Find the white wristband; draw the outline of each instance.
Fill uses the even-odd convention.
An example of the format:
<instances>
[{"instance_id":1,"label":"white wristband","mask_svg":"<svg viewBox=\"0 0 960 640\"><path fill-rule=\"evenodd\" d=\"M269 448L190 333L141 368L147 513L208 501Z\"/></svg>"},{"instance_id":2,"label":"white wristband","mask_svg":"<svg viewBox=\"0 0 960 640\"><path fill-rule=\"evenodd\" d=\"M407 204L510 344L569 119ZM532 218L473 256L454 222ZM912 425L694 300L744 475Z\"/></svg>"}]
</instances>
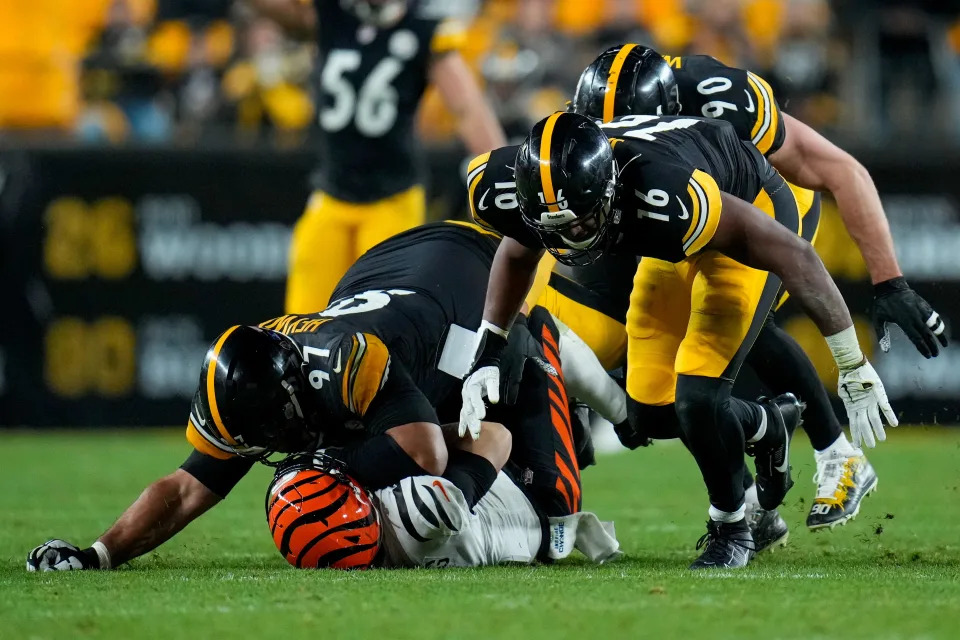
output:
<instances>
[{"instance_id":1,"label":"white wristband","mask_svg":"<svg viewBox=\"0 0 960 640\"><path fill-rule=\"evenodd\" d=\"M101 541L97 540L91 545L98 555L101 570L108 570L112 569L112 562L111 555L108 549Z\"/></svg>"},{"instance_id":2,"label":"white wristband","mask_svg":"<svg viewBox=\"0 0 960 640\"><path fill-rule=\"evenodd\" d=\"M508 339L509 329L504 329L485 320L483 320L479 328L478 335L481 335L487 331L494 333L505 339Z\"/></svg>"},{"instance_id":3,"label":"white wristband","mask_svg":"<svg viewBox=\"0 0 960 640\"><path fill-rule=\"evenodd\" d=\"M854 326L851 326L846 329L830 336L826 336L825 339L840 370L848 370L853 369L859 366L863 363L864 359L857 337Z\"/></svg>"}]
</instances>

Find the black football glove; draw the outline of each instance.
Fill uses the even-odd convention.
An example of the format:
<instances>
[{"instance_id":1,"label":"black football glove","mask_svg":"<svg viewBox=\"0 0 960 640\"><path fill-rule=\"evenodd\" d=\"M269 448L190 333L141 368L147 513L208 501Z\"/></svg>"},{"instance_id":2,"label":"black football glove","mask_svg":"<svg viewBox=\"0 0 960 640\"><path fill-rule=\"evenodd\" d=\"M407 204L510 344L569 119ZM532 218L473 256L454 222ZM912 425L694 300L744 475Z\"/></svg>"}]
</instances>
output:
<instances>
[{"instance_id":1,"label":"black football glove","mask_svg":"<svg viewBox=\"0 0 960 640\"><path fill-rule=\"evenodd\" d=\"M629 449L633 450L639 447L646 447L653 443L652 439L640 430L631 425L629 420L626 420L614 426L614 430L622 445Z\"/></svg>"},{"instance_id":2,"label":"black football glove","mask_svg":"<svg viewBox=\"0 0 960 640\"><path fill-rule=\"evenodd\" d=\"M99 557L94 549L90 548L82 550L70 543L59 539L52 539L32 550L27 556L26 569L31 572L40 571L62 571L99 569L100 565Z\"/></svg>"},{"instance_id":3,"label":"black football glove","mask_svg":"<svg viewBox=\"0 0 960 640\"><path fill-rule=\"evenodd\" d=\"M882 351L887 352L890 348L890 334L887 324L894 324L900 327L916 348L926 358L936 357L939 353L938 341L945 348L948 343L943 320L920 295L911 289L903 277L897 277L874 285L874 297L872 313L874 325Z\"/></svg>"}]
</instances>

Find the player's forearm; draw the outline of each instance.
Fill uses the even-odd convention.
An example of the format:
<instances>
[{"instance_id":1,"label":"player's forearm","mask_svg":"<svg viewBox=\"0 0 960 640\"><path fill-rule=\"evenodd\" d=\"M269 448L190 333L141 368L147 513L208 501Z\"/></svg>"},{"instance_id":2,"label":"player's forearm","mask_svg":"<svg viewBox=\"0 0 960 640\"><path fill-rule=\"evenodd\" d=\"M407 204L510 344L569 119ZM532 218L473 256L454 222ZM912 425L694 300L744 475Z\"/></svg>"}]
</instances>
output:
<instances>
[{"instance_id":1,"label":"player's forearm","mask_svg":"<svg viewBox=\"0 0 960 640\"><path fill-rule=\"evenodd\" d=\"M627 419L626 397L624 392L607 373L593 352L580 337L555 317L554 319L560 333L559 348L565 384L570 395L585 403L602 417L616 425Z\"/></svg>"},{"instance_id":2,"label":"player's forearm","mask_svg":"<svg viewBox=\"0 0 960 640\"><path fill-rule=\"evenodd\" d=\"M535 279L537 268L542 252L527 249L510 238L504 238L494 258L489 278L483 315L483 320L503 329L509 329L521 307L527 294Z\"/></svg>"},{"instance_id":3,"label":"player's forearm","mask_svg":"<svg viewBox=\"0 0 960 640\"><path fill-rule=\"evenodd\" d=\"M172 474L161 479L148 486L140 496L122 515L113 526L99 538L111 554L112 566L117 566L154 549L172 537L192 521L217 503L220 499L184 470L178 470Z\"/></svg>"},{"instance_id":4,"label":"player's forearm","mask_svg":"<svg viewBox=\"0 0 960 640\"><path fill-rule=\"evenodd\" d=\"M468 150L475 156L506 145L506 139L503 131L492 109L478 91L478 101L468 106L458 119L458 129L460 136Z\"/></svg>"},{"instance_id":5,"label":"player's forearm","mask_svg":"<svg viewBox=\"0 0 960 640\"><path fill-rule=\"evenodd\" d=\"M766 252L767 270L776 273L789 293L796 298L804 310L824 336L834 335L852 326L852 319L841 294L816 252L810 244L794 236L794 241L782 243L782 245Z\"/></svg>"},{"instance_id":6,"label":"player's forearm","mask_svg":"<svg viewBox=\"0 0 960 640\"><path fill-rule=\"evenodd\" d=\"M827 186L837 203L840 214L846 228L862 254L874 284L903 275L896 259L893 240L877 189L868 171L851 156L843 167L832 173L828 180Z\"/></svg>"}]
</instances>

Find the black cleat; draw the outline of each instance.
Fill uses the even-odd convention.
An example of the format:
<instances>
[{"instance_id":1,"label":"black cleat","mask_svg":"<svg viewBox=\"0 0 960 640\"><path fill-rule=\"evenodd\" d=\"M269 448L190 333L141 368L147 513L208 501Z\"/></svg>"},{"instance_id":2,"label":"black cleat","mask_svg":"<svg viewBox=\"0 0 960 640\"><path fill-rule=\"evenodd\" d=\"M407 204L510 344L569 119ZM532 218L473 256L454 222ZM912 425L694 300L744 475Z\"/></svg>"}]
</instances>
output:
<instances>
[{"instance_id":1,"label":"black cleat","mask_svg":"<svg viewBox=\"0 0 960 640\"><path fill-rule=\"evenodd\" d=\"M786 393L774 398L761 398L757 401L767 410L768 420L766 433L758 442L746 444L747 453L755 457L757 495L760 506L766 510L774 510L780 505L793 484L789 462L789 444L795 431L802 423L802 413L806 406L791 393Z\"/></svg>"},{"instance_id":2,"label":"black cleat","mask_svg":"<svg viewBox=\"0 0 960 640\"><path fill-rule=\"evenodd\" d=\"M751 513L746 518L752 534L757 554L769 549L773 550L777 546L782 547L786 546L789 535L789 527L777 510L756 509Z\"/></svg>"},{"instance_id":3,"label":"black cleat","mask_svg":"<svg viewBox=\"0 0 960 640\"><path fill-rule=\"evenodd\" d=\"M748 524L745 519L734 523L722 523L711 520L707 521L707 532L697 541L697 549L706 548L697 560L688 567L692 570L705 569L737 568L746 566L755 553L755 544Z\"/></svg>"},{"instance_id":4,"label":"black cleat","mask_svg":"<svg viewBox=\"0 0 960 640\"><path fill-rule=\"evenodd\" d=\"M816 454L817 468L814 479L818 486L818 492L806 521L807 527L812 530L841 526L856 517L859 512L862 499L877 489L878 477L869 461L862 455L845 456Z\"/></svg>"}]
</instances>

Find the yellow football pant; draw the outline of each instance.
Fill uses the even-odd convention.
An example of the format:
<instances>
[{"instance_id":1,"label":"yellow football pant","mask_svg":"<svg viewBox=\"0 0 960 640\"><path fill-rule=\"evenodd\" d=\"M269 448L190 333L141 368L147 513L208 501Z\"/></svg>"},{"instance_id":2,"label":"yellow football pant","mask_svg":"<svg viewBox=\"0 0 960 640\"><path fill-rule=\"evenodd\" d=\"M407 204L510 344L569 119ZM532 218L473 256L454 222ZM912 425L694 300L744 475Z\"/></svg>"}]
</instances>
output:
<instances>
[{"instance_id":1,"label":"yellow football pant","mask_svg":"<svg viewBox=\"0 0 960 640\"><path fill-rule=\"evenodd\" d=\"M774 274L749 268L717 252L705 251L676 264L649 258L642 259L635 275L627 318L627 392L632 399L646 405L666 405L675 402L677 375L734 379L778 294L781 282ZM799 232L799 218L793 194L785 187L771 192L762 191L753 204L788 227Z\"/></svg>"},{"instance_id":2,"label":"yellow football pant","mask_svg":"<svg viewBox=\"0 0 960 640\"><path fill-rule=\"evenodd\" d=\"M367 250L381 241L424 222L426 205L422 186L415 186L391 197L368 203L352 203L339 200L319 191L313 193L303 215L295 225L291 242L285 308L285 313L313 313L325 309L338 282L350 266Z\"/></svg>"}]
</instances>

